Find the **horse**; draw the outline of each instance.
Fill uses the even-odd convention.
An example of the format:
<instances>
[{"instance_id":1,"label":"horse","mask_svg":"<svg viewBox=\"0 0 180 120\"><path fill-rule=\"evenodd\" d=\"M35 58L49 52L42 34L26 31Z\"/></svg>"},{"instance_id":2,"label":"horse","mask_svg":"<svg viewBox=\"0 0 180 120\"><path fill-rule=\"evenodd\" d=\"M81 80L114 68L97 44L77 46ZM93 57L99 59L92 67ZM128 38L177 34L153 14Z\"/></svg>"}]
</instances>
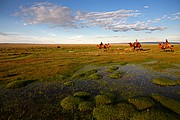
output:
<instances>
[{"instance_id":1,"label":"horse","mask_svg":"<svg viewBox=\"0 0 180 120\"><path fill-rule=\"evenodd\" d=\"M101 49L104 48L106 49L110 49L110 47L111 47L109 43L108 44L104 44L100 45L98 43L97 48Z\"/></svg>"},{"instance_id":2,"label":"horse","mask_svg":"<svg viewBox=\"0 0 180 120\"><path fill-rule=\"evenodd\" d=\"M164 43L158 43L158 47L163 50L165 51L165 50L169 48L172 52L173 50L173 45L170 44L166 42L167 43L162 42Z\"/></svg>"},{"instance_id":3,"label":"horse","mask_svg":"<svg viewBox=\"0 0 180 120\"><path fill-rule=\"evenodd\" d=\"M141 45L138 41L138 43L134 42L133 45L130 41L130 43L127 43L131 46L129 47L134 47L134 49L137 48L139 48L140 51Z\"/></svg>"}]
</instances>

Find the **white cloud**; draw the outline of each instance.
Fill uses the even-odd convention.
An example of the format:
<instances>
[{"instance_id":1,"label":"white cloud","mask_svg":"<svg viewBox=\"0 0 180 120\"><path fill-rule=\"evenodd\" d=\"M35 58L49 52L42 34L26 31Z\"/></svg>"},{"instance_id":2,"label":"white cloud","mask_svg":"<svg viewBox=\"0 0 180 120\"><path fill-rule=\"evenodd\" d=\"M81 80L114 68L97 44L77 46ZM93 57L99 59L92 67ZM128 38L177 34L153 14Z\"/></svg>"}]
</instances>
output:
<instances>
[{"instance_id":1,"label":"white cloud","mask_svg":"<svg viewBox=\"0 0 180 120\"><path fill-rule=\"evenodd\" d=\"M21 16L23 21L25 24L23 25L32 24L48 24L53 27L77 28L86 27L97 26L103 28L107 30L111 30L117 32L123 32L131 30L137 31L144 30L154 31L157 30L162 30L166 29L166 27L162 27L150 26L150 23L154 22L158 22L162 19L159 18L153 21L151 19L148 24L144 22L139 22L129 23L128 21L129 19L138 17L142 14L137 10L127 10L121 9L116 11L102 12L86 12L78 11L74 13L72 12L70 8L51 3L47 2L42 2L40 3L35 3L31 6L30 7L20 6L19 11L14 14L16 16ZM147 8L150 6L144 6Z\"/></svg>"},{"instance_id":2,"label":"white cloud","mask_svg":"<svg viewBox=\"0 0 180 120\"><path fill-rule=\"evenodd\" d=\"M161 18L163 19L174 20L180 20L180 12L177 12L177 13L169 15L165 15Z\"/></svg>"},{"instance_id":3,"label":"white cloud","mask_svg":"<svg viewBox=\"0 0 180 120\"><path fill-rule=\"evenodd\" d=\"M171 16L170 20L180 20L180 12L176 12L178 13L172 14L172 18Z\"/></svg>"},{"instance_id":4,"label":"white cloud","mask_svg":"<svg viewBox=\"0 0 180 120\"><path fill-rule=\"evenodd\" d=\"M144 5L144 8L148 8L150 7L146 5L145 7Z\"/></svg>"},{"instance_id":5,"label":"white cloud","mask_svg":"<svg viewBox=\"0 0 180 120\"><path fill-rule=\"evenodd\" d=\"M21 16L23 20L26 24L48 24L63 27L74 27L74 16L72 14L70 9L66 7L61 6L47 2L43 2L41 3L35 3L31 6L29 7L21 6L19 7L19 11L14 14L16 16Z\"/></svg>"}]
</instances>

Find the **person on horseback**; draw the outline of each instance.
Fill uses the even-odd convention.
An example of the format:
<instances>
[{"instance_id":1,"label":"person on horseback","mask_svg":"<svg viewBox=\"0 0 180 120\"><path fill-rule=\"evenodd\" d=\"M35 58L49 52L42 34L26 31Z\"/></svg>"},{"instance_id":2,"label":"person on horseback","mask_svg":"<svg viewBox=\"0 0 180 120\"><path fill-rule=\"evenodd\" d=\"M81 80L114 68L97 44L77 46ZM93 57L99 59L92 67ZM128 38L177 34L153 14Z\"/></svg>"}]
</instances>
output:
<instances>
[{"instance_id":1,"label":"person on horseback","mask_svg":"<svg viewBox=\"0 0 180 120\"><path fill-rule=\"evenodd\" d=\"M138 46L138 42L139 43L137 39L136 38L136 42L134 42L134 49Z\"/></svg>"},{"instance_id":2,"label":"person on horseback","mask_svg":"<svg viewBox=\"0 0 180 120\"><path fill-rule=\"evenodd\" d=\"M138 43L137 38L135 44L136 46L139 42Z\"/></svg>"},{"instance_id":3,"label":"person on horseback","mask_svg":"<svg viewBox=\"0 0 180 120\"><path fill-rule=\"evenodd\" d=\"M98 45L102 46L104 44L102 42Z\"/></svg>"},{"instance_id":4,"label":"person on horseback","mask_svg":"<svg viewBox=\"0 0 180 120\"><path fill-rule=\"evenodd\" d=\"M169 43L167 39L166 38L165 47L167 47Z\"/></svg>"}]
</instances>

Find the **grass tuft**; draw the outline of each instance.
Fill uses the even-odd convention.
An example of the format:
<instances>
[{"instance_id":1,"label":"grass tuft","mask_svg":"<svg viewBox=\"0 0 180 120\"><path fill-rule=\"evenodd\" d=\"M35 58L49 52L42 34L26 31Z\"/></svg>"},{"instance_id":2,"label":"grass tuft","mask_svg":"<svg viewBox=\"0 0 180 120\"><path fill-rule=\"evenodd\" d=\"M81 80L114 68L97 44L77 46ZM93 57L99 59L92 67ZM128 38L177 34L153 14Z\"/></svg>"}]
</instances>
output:
<instances>
[{"instance_id":1,"label":"grass tuft","mask_svg":"<svg viewBox=\"0 0 180 120\"><path fill-rule=\"evenodd\" d=\"M83 112L85 111L89 111L93 110L93 104L90 102L83 102L79 104L78 109Z\"/></svg>"},{"instance_id":2,"label":"grass tuft","mask_svg":"<svg viewBox=\"0 0 180 120\"><path fill-rule=\"evenodd\" d=\"M95 108L94 108L93 112L93 116L98 120L120 120L118 119L122 120L121 119L123 120L130 119L133 114L133 113L135 110L135 109L132 105L125 103L121 103L117 105L102 105Z\"/></svg>"},{"instance_id":3,"label":"grass tuft","mask_svg":"<svg viewBox=\"0 0 180 120\"><path fill-rule=\"evenodd\" d=\"M106 94L102 95L97 95L95 98L96 106L102 105L106 105L111 104L115 101L115 96L112 94Z\"/></svg>"},{"instance_id":4,"label":"grass tuft","mask_svg":"<svg viewBox=\"0 0 180 120\"><path fill-rule=\"evenodd\" d=\"M36 81L37 80L17 80L19 81L14 81L8 84L7 84L6 88L14 89L23 87L27 86L27 85L32 83Z\"/></svg>"},{"instance_id":5,"label":"grass tuft","mask_svg":"<svg viewBox=\"0 0 180 120\"><path fill-rule=\"evenodd\" d=\"M66 82L63 84L66 86L73 86L74 84L74 82L70 81Z\"/></svg>"},{"instance_id":6,"label":"grass tuft","mask_svg":"<svg viewBox=\"0 0 180 120\"><path fill-rule=\"evenodd\" d=\"M72 77L72 79L75 79L86 78L91 75L97 73L97 70L93 69L92 70L88 70L83 72L74 74Z\"/></svg>"},{"instance_id":7,"label":"grass tuft","mask_svg":"<svg viewBox=\"0 0 180 120\"><path fill-rule=\"evenodd\" d=\"M92 80L97 80L102 78L104 77L100 74L96 73L94 74L92 74L87 77Z\"/></svg>"},{"instance_id":8,"label":"grass tuft","mask_svg":"<svg viewBox=\"0 0 180 120\"><path fill-rule=\"evenodd\" d=\"M91 94L87 92L77 92L73 94L73 96L82 98L86 99L90 98Z\"/></svg>"},{"instance_id":9,"label":"grass tuft","mask_svg":"<svg viewBox=\"0 0 180 120\"><path fill-rule=\"evenodd\" d=\"M121 78L121 77L123 73L124 72L117 71L119 72L115 72L109 75L110 78L115 79Z\"/></svg>"},{"instance_id":10,"label":"grass tuft","mask_svg":"<svg viewBox=\"0 0 180 120\"><path fill-rule=\"evenodd\" d=\"M176 81L164 78L156 78L152 80L153 83L158 85L165 86L172 86L177 85L177 82Z\"/></svg>"},{"instance_id":11,"label":"grass tuft","mask_svg":"<svg viewBox=\"0 0 180 120\"><path fill-rule=\"evenodd\" d=\"M83 77L87 74L83 73L76 73L78 74L74 74L72 77L72 79L78 79Z\"/></svg>"},{"instance_id":12,"label":"grass tuft","mask_svg":"<svg viewBox=\"0 0 180 120\"><path fill-rule=\"evenodd\" d=\"M110 68L105 71L111 73L112 73L116 71L118 68L117 66L111 66Z\"/></svg>"},{"instance_id":13,"label":"grass tuft","mask_svg":"<svg viewBox=\"0 0 180 120\"><path fill-rule=\"evenodd\" d=\"M78 105L82 102L84 101L81 99L82 98L71 96L69 96L65 98L61 101L61 106L66 110L77 110L78 109Z\"/></svg>"},{"instance_id":14,"label":"grass tuft","mask_svg":"<svg viewBox=\"0 0 180 120\"><path fill-rule=\"evenodd\" d=\"M151 96L157 101L159 102L164 106L179 114L180 114L180 108L179 110L180 106L180 102L170 98L168 98L159 94L155 93L154 92Z\"/></svg>"},{"instance_id":15,"label":"grass tuft","mask_svg":"<svg viewBox=\"0 0 180 120\"><path fill-rule=\"evenodd\" d=\"M137 109L142 110L149 108L151 108L151 107L155 105L153 104L155 104L153 100L147 97L139 97L137 98L132 98L128 99L129 102L134 105Z\"/></svg>"}]
</instances>

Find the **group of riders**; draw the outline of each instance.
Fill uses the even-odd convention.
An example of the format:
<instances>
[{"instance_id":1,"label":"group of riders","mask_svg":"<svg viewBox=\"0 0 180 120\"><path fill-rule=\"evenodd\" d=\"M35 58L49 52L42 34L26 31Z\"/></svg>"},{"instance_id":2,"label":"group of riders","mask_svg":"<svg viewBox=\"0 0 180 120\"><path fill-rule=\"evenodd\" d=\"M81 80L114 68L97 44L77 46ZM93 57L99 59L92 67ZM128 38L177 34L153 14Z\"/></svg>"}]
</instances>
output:
<instances>
[{"instance_id":1,"label":"group of riders","mask_svg":"<svg viewBox=\"0 0 180 120\"><path fill-rule=\"evenodd\" d=\"M169 44L168 40L166 38L166 42L160 43L159 44L159 48L164 49L164 50L168 48L170 48L172 50L173 45ZM130 47L134 47L134 49L137 48L141 49L139 48L141 48L141 44L139 43L137 39L135 40L137 41L132 44L133 43L129 43L130 45ZM110 48L110 44L109 43L107 44L103 44L102 42L98 45L96 46L100 49L103 48Z\"/></svg>"}]
</instances>

